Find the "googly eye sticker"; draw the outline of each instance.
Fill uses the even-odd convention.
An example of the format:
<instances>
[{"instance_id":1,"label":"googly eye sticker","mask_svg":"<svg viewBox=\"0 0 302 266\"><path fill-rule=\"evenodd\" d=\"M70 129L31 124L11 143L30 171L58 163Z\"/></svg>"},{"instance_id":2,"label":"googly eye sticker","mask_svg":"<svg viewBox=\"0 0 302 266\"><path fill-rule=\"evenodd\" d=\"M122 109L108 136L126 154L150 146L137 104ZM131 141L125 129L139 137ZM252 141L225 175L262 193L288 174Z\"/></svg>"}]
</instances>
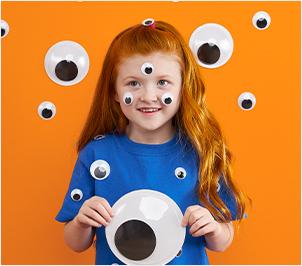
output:
<instances>
[{"instance_id":1,"label":"googly eye sticker","mask_svg":"<svg viewBox=\"0 0 302 266\"><path fill-rule=\"evenodd\" d=\"M175 176L179 179L181 180L185 178L187 174L185 169L181 167L179 167L175 169Z\"/></svg>"},{"instance_id":2,"label":"googly eye sticker","mask_svg":"<svg viewBox=\"0 0 302 266\"><path fill-rule=\"evenodd\" d=\"M76 201L80 201L82 199L83 195L82 191L79 189L74 189L72 190L70 195L71 195L72 200Z\"/></svg>"},{"instance_id":3,"label":"googly eye sticker","mask_svg":"<svg viewBox=\"0 0 302 266\"><path fill-rule=\"evenodd\" d=\"M133 101L133 96L131 92L126 92L123 96L123 100L126 105L130 105Z\"/></svg>"},{"instance_id":4,"label":"googly eye sticker","mask_svg":"<svg viewBox=\"0 0 302 266\"><path fill-rule=\"evenodd\" d=\"M167 92L168 93L164 93L161 98L162 102L166 105L170 105L173 101L173 95L171 93Z\"/></svg>"},{"instance_id":5,"label":"googly eye sticker","mask_svg":"<svg viewBox=\"0 0 302 266\"><path fill-rule=\"evenodd\" d=\"M252 110L255 106L256 102L256 98L253 93L247 92L243 92L238 98L238 104L241 109L245 111L247 111Z\"/></svg>"},{"instance_id":6,"label":"googly eye sticker","mask_svg":"<svg viewBox=\"0 0 302 266\"><path fill-rule=\"evenodd\" d=\"M141 68L141 70L144 75L148 75L152 73L153 72L154 66L150 63L144 63Z\"/></svg>"},{"instance_id":7,"label":"googly eye sticker","mask_svg":"<svg viewBox=\"0 0 302 266\"><path fill-rule=\"evenodd\" d=\"M142 25L146 26L150 26L154 25L154 21L155 23L154 19L150 18L146 18L148 19L143 20Z\"/></svg>"},{"instance_id":8,"label":"googly eye sticker","mask_svg":"<svg viewBox=\"0 0 302 266\"><path fill-rule=\"evenodd\" d=\"M93 177L98 180L102 180L108 177L110 173L110 166L106 161L102 160L97 160L93 162L90 167L90 172Z\"/></svg>"}]
</instances>

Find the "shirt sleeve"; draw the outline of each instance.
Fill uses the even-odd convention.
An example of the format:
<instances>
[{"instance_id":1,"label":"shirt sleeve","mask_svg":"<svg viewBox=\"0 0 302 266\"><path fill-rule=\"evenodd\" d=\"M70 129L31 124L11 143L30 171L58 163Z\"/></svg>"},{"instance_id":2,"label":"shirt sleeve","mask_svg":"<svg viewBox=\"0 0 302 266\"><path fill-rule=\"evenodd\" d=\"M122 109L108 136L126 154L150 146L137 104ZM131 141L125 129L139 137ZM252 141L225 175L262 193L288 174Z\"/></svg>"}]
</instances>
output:
<instances>
[{"instance_id":1,"label":"shirt sleeve","mask_svg":"<svg viewBox=\"0 0 302 266\"><path fill-rule=\"evenodd\" d=\"M88 152L85 150L81 151L75 164L72 175L68 190L65 196L61 209L57 215L55 219L60 222L66 222L71 220L77 215L79 210L84 202L86 200L90 198L95 195L94 186L94 178L90 175L90 170L84 162L86 161L87 157L85 153Z\"/></svg>"},{"instance_id":2,"label":"shirt sleeve","mask_svg":"<svg viewBox=\"0 0 302 266\"><path fill-rule=\"evenodd\" d=\"M218 193L218 194L229 210L230 210L231 214L231 218L232 220L236 220L237 218L237 214L238 210L236 200L233 192L226 184L223 178L221 176L219 182L217 189Z\"/></svg>"}]
</instances>

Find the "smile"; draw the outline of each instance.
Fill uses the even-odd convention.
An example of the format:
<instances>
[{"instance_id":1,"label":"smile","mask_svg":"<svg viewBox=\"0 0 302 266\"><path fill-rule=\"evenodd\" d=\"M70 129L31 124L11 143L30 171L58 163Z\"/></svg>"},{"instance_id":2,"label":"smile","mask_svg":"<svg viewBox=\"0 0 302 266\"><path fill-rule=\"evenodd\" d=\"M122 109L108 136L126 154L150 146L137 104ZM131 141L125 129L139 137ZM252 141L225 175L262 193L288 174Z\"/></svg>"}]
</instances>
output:
<instances>
[{"instance_id":1,"label":"smile","mask_svg":"<svg viewBox=\"0 0 302 266\"><path fill-rule=\"evenodd\" d=\"M161 108L140 108L138 109L140 112L147 113L152 113L157 112L161 110Z\"/></svg>"}]
</instances>

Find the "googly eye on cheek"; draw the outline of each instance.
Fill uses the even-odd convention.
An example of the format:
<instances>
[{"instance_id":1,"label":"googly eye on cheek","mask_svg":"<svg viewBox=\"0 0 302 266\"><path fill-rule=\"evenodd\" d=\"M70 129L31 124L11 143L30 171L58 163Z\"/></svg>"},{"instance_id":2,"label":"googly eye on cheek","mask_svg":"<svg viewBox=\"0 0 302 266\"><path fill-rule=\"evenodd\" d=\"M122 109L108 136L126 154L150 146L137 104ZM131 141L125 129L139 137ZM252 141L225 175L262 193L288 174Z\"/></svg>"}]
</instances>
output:
<instances>
[{"instance_id":1,"label":"googly eye on cheek","mask_svg":"<svg viewBox=\"0 0 302 266\"><path fill-rule=\"evenodd\" d=\"M126 92L123 96L123 100L126 105L130 105L133 101L133 97L132 93L128 92Z\"/></svg>"},{"instance_id":2,"label":"googly eye on cheek","mask_svg":"<svg viewBox=\"0 0 302 266\"><path fill-rule=\"evenodd\" d=\"M164 93L161 98L161 99L163 103L163 104L167 105L170 105L173 101L173 95L171 93L167 92L168 93Z\"/></svg>"},{"instance_id":3,"label":"googly eye on cheek","mask_svg":"<svg viewBox=\"0 0 302 266\"><path fill-rule=\"evenodd\" d=\"M141 68L141 70L144 75L148 75L152 73L154 69L154 66L150 63L144 63Z\"/></svg>"}]
</instances>

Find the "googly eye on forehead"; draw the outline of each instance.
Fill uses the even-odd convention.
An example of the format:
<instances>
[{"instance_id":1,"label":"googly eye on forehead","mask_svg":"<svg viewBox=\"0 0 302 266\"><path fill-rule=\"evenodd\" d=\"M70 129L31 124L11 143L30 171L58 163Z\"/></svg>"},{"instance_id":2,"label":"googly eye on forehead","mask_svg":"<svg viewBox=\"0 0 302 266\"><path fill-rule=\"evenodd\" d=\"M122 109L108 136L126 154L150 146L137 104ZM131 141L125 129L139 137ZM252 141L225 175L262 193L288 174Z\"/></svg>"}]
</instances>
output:
<instances>
[{"instance_id":1,"label":"googly eye on forehead","mask_svg":"<svg viewBox=\"0 0 302 266\"><path fill-rule=\"evenodd\" d=\"M144 63L141 68L141 70L144 75L148 75L152 73L154 69L154 66L150 63Z\"/></svg>"},{"instance_id":2,"label":"googly eye on forehead","mask_svg":"<svg viewBox=\"0 0 302 266\"><path fill-rule=\"evenodd\" d=\"M123 96L123 100L126 105L130 105L133 101L133 97L132 93L128 92L126 92Z\"/></svg>"},{"instance_id":3,"label":"googly eye on forehead","mask_svg":"<svg viewBox=\"0 0 302 266\"><path fill-rule=\"evenodd\" d=\"M167 92L168 93L164 93L161 98L162 102L166 105L170 105L173 101L173 95L171 93Z\"/></svg>"}]
</instances>

